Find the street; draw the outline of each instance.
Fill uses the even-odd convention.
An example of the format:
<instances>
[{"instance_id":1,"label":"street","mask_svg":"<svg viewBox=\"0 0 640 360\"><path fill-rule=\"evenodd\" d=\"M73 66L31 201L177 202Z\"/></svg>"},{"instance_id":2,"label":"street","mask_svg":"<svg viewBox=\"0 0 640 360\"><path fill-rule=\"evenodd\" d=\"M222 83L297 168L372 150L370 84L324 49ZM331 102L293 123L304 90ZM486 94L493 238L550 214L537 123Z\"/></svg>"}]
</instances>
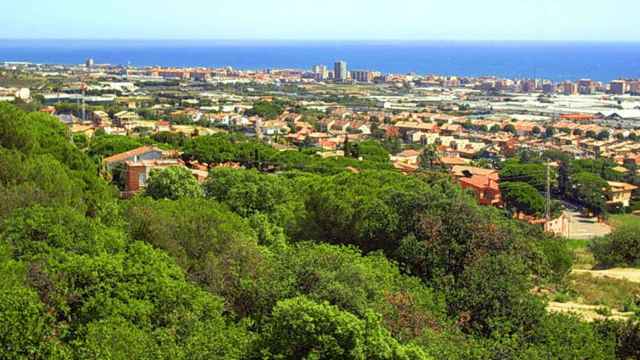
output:
<instances>
[{"instance_id":1,"label":"street","mask_svg":"<svg viewBox=\"0 0 640 360\"><path fill-rule=\"evenodd\" d=\"M564 212L569 218L569 231L568 238L575 239L591 239L597 237L606 235L610 233L611 229L609 225L602 223L598 223L596 218L589 218L585 217L578 211L571 209Z\"/></svg>"}]
</instances>

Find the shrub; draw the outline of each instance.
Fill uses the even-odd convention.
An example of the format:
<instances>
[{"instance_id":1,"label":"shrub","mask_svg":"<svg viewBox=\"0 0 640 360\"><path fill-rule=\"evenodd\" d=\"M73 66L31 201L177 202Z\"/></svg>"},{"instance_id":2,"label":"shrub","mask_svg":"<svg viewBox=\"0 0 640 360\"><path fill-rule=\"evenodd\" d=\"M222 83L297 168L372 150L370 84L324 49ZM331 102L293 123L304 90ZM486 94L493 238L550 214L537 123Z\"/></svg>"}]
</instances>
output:
<instances>
[{"instance_id":1,"label":"shrub","mask_svg":"<svg viewBox=\"0 0 640 360\"><path fill-rule=\"evenodd\" d=\"M589 247L600 266L606 267L623 266L640 266L640 222L636 223L629 223L621 225L611 235L594 240Z\"/></svg>"}]
</instances>

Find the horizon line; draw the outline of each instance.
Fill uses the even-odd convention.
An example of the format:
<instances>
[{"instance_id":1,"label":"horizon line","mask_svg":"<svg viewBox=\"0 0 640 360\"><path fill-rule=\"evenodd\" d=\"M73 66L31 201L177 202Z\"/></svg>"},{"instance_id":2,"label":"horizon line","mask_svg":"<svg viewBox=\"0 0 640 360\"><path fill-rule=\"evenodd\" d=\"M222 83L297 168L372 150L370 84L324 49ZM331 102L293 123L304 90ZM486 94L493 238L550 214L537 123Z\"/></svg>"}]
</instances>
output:
<instances>
[{"instance_id":1,"label":"horizon line","mask_svg":"<svg viewBox=\"0 0 640 360\"><path fill-rule=\"evenodd\" d=\"M631 43L640 43L640 40L619 40L613 39L609 40L565 39L545 39L541 40L537 39L460 39L456 38L446 39L414 39L392 38L383 39L359 38L346 39L316 38L309 39L297 38L125 38L89 38L25 37L0 37L0 41L124 41L175 41L228 42L335 42L367 42L378 43L383 42L412 43L429 42L433 43L444 42L469 43Z\"/></svg>"}]
</instances>

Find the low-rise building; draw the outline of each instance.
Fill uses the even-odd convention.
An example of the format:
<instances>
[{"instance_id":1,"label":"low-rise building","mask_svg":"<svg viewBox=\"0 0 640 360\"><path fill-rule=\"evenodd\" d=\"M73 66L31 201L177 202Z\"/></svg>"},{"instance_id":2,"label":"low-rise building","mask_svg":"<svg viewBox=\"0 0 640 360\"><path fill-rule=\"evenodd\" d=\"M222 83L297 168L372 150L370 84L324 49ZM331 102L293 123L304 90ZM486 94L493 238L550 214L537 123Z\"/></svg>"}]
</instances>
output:
<instances>
[{"instance_id":1,"label":"low-rise building","mask_svg":"<svg viewBox=\"0 0 640 360\"><path fill-rule=\"evenodd\" d=\"M136 162L146 160L161 160L164 156L164 152L162 149L152 146L144 146L125 152L113 155L104 159L103 163L107 169L107 170L111 170L118 165L129 161L132 162Z\"/></svg>"},{"instance_id":2,"label":"low-rise building","mask_svg":"<svg viewBox=\"0 0 640 360\"><path fill-rule=\"evenodd\" d=\"M622 204L623 207L629 207L632 197L632 192L639 188L635 186L627 183L608 181L609 189L607 193L608 203L611 204Z\"/></svg>"},{"instance_id":3,"label":"low-rise building","mask_svg":"<svg viewBox=\"0 0 640 360\"><path fill-rule=\"evenodd\" d=\"M464 177L457 179L463 189L468 189L473 191L478 201L481 205L492 206L500 206L502 203L501 194L497 177L497 175L472 175L469 177Z\"/></svg>"}]
</instances>

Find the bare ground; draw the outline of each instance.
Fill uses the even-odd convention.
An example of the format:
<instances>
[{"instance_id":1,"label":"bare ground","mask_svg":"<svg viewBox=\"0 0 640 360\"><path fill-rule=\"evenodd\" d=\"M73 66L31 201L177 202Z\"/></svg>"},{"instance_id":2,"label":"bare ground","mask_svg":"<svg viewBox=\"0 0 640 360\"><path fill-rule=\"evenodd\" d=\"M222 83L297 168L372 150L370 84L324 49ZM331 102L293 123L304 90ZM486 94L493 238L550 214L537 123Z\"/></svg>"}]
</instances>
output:
<instances>
[{"instance_id":1,"label":"bare ground","mask_svg":"<svg viewBox=\"0 0 640 360\"><path fill-rule=\"evenodd\" d=\"M615 269L601 270L590 270L574 269L571 273L578 274L589 274L594 277L601 278L608 278L620 280L625 280L636 283L640 283L640 269L628 268L613 268Z\"/></svg>"},{"instance_id":2,"label":"bare ground","mask_svg":"<svg viewBox=\"0 0 640 360\"><path fill-rule=\"evenodd\" d=\"M547 307L548 312L562 313L575 314L581 316L586 321L592 322L592 321L608 319L613 320L626 320L634 315L634 313L625 313L612 309L610 315L603 315L597 312L604 307L601 306L587 305L571 302L561 303L557 302L550 302Z\"/></svg>"}]
</instances>

